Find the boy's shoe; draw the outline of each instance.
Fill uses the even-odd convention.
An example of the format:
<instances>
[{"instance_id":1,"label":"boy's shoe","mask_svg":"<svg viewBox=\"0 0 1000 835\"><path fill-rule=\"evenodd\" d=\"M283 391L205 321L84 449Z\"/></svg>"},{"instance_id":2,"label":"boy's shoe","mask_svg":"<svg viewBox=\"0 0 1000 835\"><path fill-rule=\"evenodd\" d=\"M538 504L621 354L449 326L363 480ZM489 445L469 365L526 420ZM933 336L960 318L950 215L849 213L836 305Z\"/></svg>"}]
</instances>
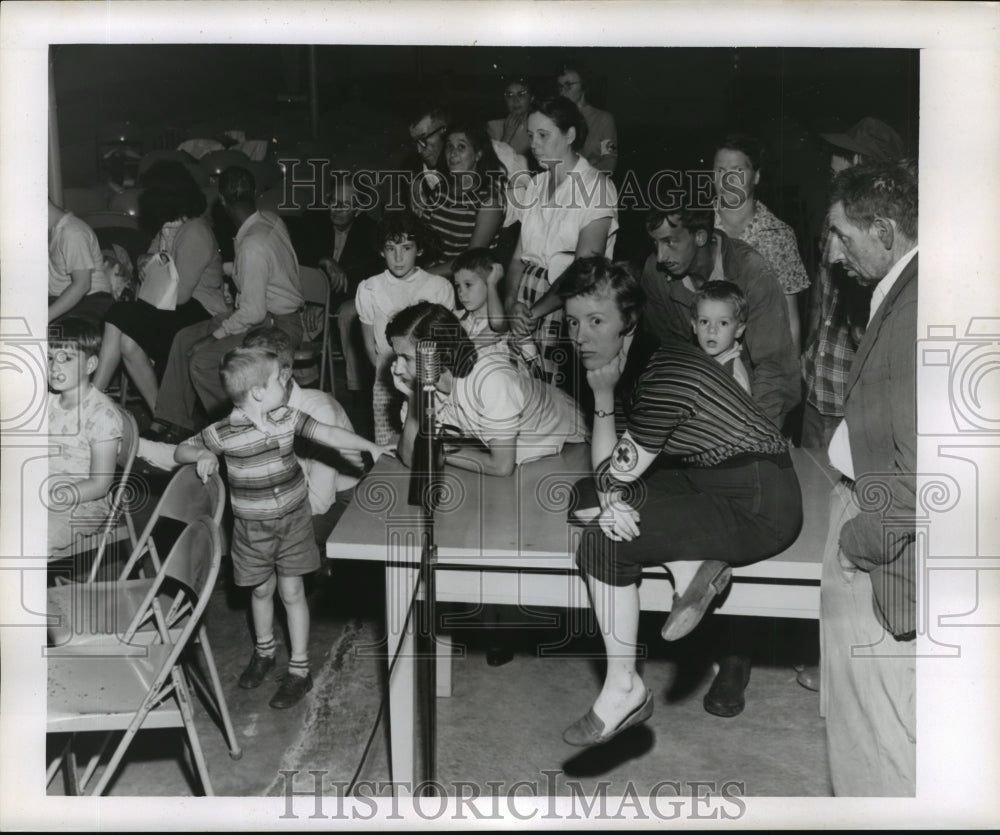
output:
<instances>
[{"instance_id":1,"label":"boy's shoe","mask_svg":"<svg viewBox=\"0 0 1000 835\"><path fill-rule=\"evenodd\" d=\"M291 707L300 701L313 688L313 681L310 673L303 676L287 673L282 680L276 693L269 703L270 707L277 709L285 709Z\"/></svg>"},{"instance_id":2,"label":"boy's shoe","mask_svg":"<svg viewBox=\"0 0 1000 835\"><path fill-rule=\"evenodd\" d=\"M269 671L274 667L276 662L275 655L268 656L264 656L255 651L252 659L241 675L238 682L240 688L245 689L253 689L258 687L263 681Z\"/></svg>"}]
</instances>

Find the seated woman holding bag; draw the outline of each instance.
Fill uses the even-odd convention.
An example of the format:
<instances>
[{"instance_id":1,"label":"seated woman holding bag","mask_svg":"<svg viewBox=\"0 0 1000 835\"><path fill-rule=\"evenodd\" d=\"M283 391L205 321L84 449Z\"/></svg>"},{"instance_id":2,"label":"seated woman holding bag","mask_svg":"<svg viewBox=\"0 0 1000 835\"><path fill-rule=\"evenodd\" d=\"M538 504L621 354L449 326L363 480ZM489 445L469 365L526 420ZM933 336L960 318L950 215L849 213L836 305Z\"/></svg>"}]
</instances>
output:
<instances>
[{"instance_id":1,"label":"seated woman holding bag","mask_svg":"<svg viewBox=\"0 0 1000 835\"><path fill-rule=\"evenodd\" d=\"M139 223L154 234L147 256L140 259L139 270L141 282L136 301L117 302L108 311L98 366L93 382L98 389L105 390L121 361L147 406L153 411L158 390L158 377L162 372L175 334L183 328L229 310L230 306L224 294L222 264L214 234L205 216L206 198L182 162L162 161L153 164L142 177L143 191L139 199Z\"/></svg>"}]
</instances>

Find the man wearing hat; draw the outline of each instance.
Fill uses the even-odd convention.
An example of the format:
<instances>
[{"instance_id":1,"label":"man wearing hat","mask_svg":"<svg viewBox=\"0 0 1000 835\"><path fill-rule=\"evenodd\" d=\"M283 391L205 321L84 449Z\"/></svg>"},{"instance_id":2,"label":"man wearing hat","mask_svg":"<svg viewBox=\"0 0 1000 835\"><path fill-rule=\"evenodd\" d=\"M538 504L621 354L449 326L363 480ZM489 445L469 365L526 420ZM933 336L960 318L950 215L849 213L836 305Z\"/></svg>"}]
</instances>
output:
<instances>
[{"instance_id":1,"label":"man wearing hat","mask_svg":"<svg viewBox=\"0 0 1000 835\"><path fill-rule=\"evenodd\" d=\"M871 117L864 117L846 133L821 133L824 140L834 147L831 169L835 173L862 162L877 161L893 162L902 157L904 153L902 140L893 128L881 120Z\"/></svg>"}]
</instances>

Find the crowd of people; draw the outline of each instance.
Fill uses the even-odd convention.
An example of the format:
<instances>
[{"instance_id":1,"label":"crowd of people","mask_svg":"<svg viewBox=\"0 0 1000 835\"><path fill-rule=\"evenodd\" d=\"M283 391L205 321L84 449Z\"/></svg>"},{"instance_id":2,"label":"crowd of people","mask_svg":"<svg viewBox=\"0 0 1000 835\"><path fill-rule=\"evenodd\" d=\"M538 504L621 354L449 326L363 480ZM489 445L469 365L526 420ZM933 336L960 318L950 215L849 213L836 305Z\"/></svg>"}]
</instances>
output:
<instances>
[{"instance_id":1,"label":"crowd of people","mask_svg":"<svg viewBox=\"0 0 1000 835\"><path fill-rule=\"evenodd\" d=\"M608 653L604 684L591 709L562 734L569 745L600 744L651 716L655 700L636 671L641 566L667 564L675 593L661 636L672 642L690 634L731 580L732 568L776 556L795 541L802 523L802 497L788 450L791 436L825 450L840 473L822 581L821 670L803 668L799 682L822 691L834 791L839 794L912 794L914 789L913 652L915 598L912 538L883 539L882 512L859 510L851 491L875 479L889 479L891 516L912 518L915 486L916 178L895 131L876 119L864 119L848 133L827 135L832 181L817 273L809 276L801 255L816 242L801 239L756 196L768 162L753 136L729 132L712 149L714 196L705 203L690 195L644 216L652 253L620 252L616 120L589 103L587 73L568 63L557 72L558 96L536 98L525 78L511 77L504 89L508 115L482 125L428 104L408 120L414 152L402 208L383 211L380 225L362 212L353 183L340 177L327 185L328 214L297 247L283 219L259 206L252 172L231 166L218 177L219 203L236 231L232 264L223 264L202 193L180 163L159 162L147 171L139 211L154 240L135 270L144 282L163 252L174 269L170 304L114 296L109 278L116 266L81 220L50 204L50 429L61 436L77 426L76 449L51 489L71 487L89 519L101 518L122 425L105 391L122 365L154 420L144 431L139 454L158 467L193 462L204 477L225 461L234 517L231 550L236 585L251 589L255 649L239 686L257 688L275 663L274 593L283 601L291 638L288 673L270 704L281 709L297 703L312 687L307 654L309 619L301 578L319 567L319 550L363 475L362 452L374 459L388 452L410 464L419 420L414 391L416 344L434 338L443 361L435 395L442 432L460 442L446 447L445 464L504 478L522 463L589 440L593 474L577 484L568 523L583 529L577 556ZM312 262L325 271L336 298L349 395L370 408L373 432L363 438L332 394L300 389L292 378L292 356L305 331L299 264ZM743 709L751 649L731 639L703 704L712 713L732 717ZM74 530L65 501L50 516L50 552L66 548ZM887 632L895 649L859 665L849 649ZM294 438L343 452L343 465L310 459Z\"/></svg>"}]
</instances>

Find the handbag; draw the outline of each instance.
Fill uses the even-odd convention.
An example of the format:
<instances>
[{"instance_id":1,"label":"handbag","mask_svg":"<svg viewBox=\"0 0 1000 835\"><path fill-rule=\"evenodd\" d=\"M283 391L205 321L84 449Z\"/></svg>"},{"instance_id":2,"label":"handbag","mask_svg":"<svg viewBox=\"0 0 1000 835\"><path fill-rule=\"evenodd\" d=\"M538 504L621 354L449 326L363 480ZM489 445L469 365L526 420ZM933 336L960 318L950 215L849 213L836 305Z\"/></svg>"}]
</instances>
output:
<instances>
[{"instance_id":1,"label":"handbag","mask_svg":"<svg viewBox=\"0 0 1000 835\"><path fill-rule=\"evenodd\" d=\"M146 260L140 271L140 285L137 298L161 310L176 310L179 278L175 263L168 251L172 244L177 231L183 223L182 219L164 224L159 235L159 250Z\"/></svg>"}]
</instances>

